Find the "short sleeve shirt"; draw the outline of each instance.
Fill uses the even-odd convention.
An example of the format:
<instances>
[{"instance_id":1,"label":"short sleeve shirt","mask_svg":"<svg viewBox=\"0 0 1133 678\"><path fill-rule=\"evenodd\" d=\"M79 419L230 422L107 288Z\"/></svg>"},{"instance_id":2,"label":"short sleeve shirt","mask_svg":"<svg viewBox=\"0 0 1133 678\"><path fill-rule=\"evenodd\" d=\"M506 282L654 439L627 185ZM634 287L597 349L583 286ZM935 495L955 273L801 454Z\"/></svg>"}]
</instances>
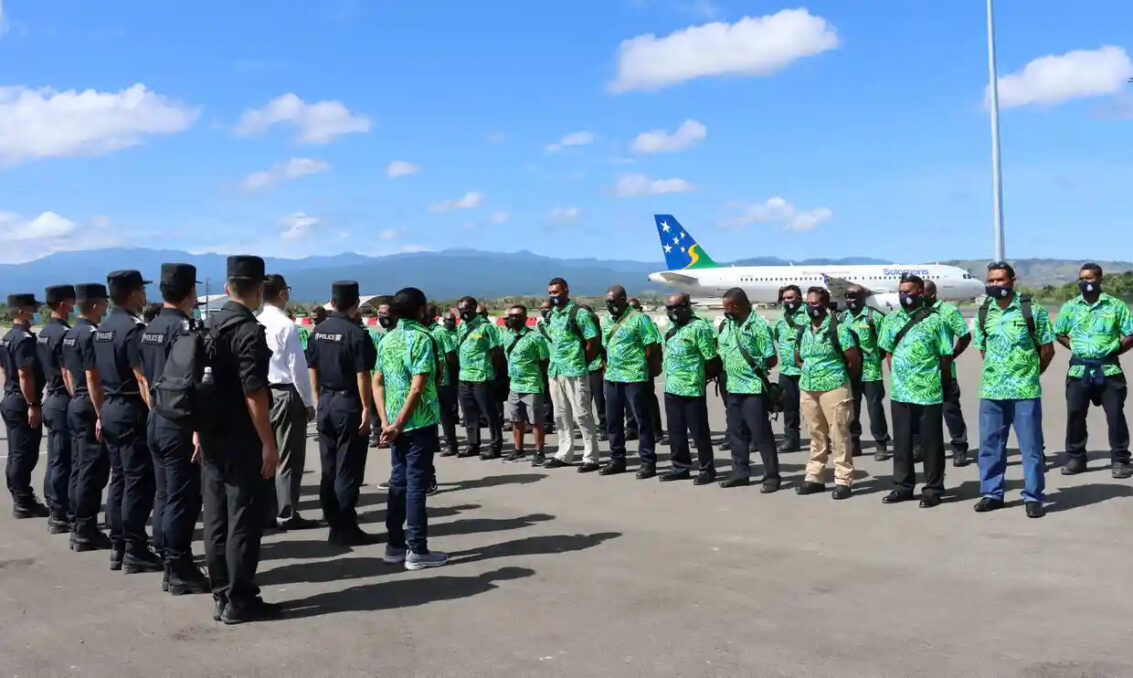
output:
<instances>
[{"instance_id":1,"label":"short sleeve shirt","mask_svg":"<svg viewBox=\"0 0 1133 678\"><path fill-rule=\"evenodd\" d=\"M849 326L856 336L857 344L862 354L862 382L875 382L883 379L882 364L882 352L878 346L878 333L884 321L885 316L877 312L873 312L869 309L864 309L858 316L849 311L843 312L840 322Z\"/></svg>"},{"instance_id":2,"label":"short sleeve shirt","mask_svg":"<svg viewBox=\"0 0 1133 678\"><path fill-rule=\"evenodd\" d=\"M646 356L645 346L660 344L660 335L655 323L645 314L635 310L629 310L620 323L611 317L602 325L603 345L606 349L606 362L605 379L610 382L623 383L638 383L648 381L650 376Z\"/></svg>"},{"instance_id":3,"label":"short sleeve shirt","mask_svg":"<svg viewBox=\"0 0 1133 678\"><path fill-rule=\"evenodd\" d=\"M1073 356L1089 360L1097 360L1113 355L1119 350L1122 338L1133 334L1133 317L1126 303L1103 293L1093 305L1089 304L1081 295L1063 305L1055 321L1054 334L1068 336ZM1120 364L1106 364L1102 366L1104 376L1115 376L1123 373ZM1085 365L1072 365L1068 371L1068 377L1078 379L1085 377Z\"/></svg>"},{"instance_id":4,"label":"short sleeve shirt","mask_svg":"<svg viewBox=\"0 0 1133 678\"><path fill-rule=\"evenodd\" d=\"M763 382L755 373L739 348L741 342L748 354L763 368L765 375L767 361L777 355L769 324L760 315L752 311L747 319L742 325L734 320L725 319L720 328L718 341L720 354L727 377L727 388L729 393L744 394L763 394Z\"/></svg>"},{"instance_id":5,"label":"short sleeve shirt","mask_svg":"<svg viewBox=\"0 0 1133 678\"><path fill-rule=\"evenodd\" d=\"M408 398L413 377L417 375L427 375L424 389L416 406L406 421L403 431L410 431L437 425L440 418L439 402L437 397L435 373L438 365L430 332L416 322L401 320L396 328L387 332L378 349L376 370L383 375L384 393L384 405L387 421L392 423L400 414Z\"/></svg>"},{"instance_id":6,"label":"short sleeve shirt","mask_svg":"<svg viewBox=\"0 0 1133 678\"><path fill-rule=\"evenodd\" d=\"M39 399L46 380L38 356L36 335L20 326L13 326L0 341L0 358L6 375L5 386L5 393L21 393L18 370L30 368L33 372L33 380L35 391L35 398Z\"/></svg>"},{"instance_id":7,"label":"short sleeve shirt","mask_svg":"<svg viewBox=\"0 0 1133 678\"><path fill-rule=\"evenodd\" d=\"M958 339L968 336L970 332L967 322L958 308L952 304L938 300L933 306L941 316L951 335L953 343ZM951 365L951 376L954 380L957 376L957 369L954 361Z\"/></svg>"},{"instance_id":8,"label":"short sleeve shirt","mask_svg":"<svg viewBox=\"0 0 1133 678\"><path fill-rule=\"evenodd\" d=\"M1050 344L1055 340L1047 309L1032 301L1032 311L1035 328L1035 338L1031 337L1021 308L1020 295L1016 293L1007 309L1001 309L995 301L988 304L986 320L983 328L977 321L974 341L978 349L984 353L984 362L981 380L981 398L992 400L1028 400L1040 398L1042 394L1040 379L1040 359L1036 343L1040 346Z\"/></svg>"},{"instance_id":9,"label":"short sleeve shirt","mask_svg":"<svg viewBox=\"0 0 1133 678\"><path fill-rule=\"evenodd\" d=\"M772 332L778 349L779 363L779 370L781 374L789 376L797 376L801 374L801 370L795 363L795 350L798 333L798 329L792 328L787 321L787 314L785 309L774 325ZM804 308L797 311L791 318L796 328L800 329L807 326L809 322Z\"/></svg>"},{"instance_id":10,"label":"short sleeve shirt","mask_svg":"<svg viewBox=\"0 0 1133 678\"><path fill-rule=\"evenodd\" d=\"M486 319L478 317L472 321L464 323L458 328L458 354L460 365L459 380L476 383L491 381L494 376L491 353L499 345L497 334Z\"/></svg>"},{"instance_id":11,"label":"short sleeve shirt","mask_svg":"<svg viewBox=\"0 0 1133 678\"><path fill-rule=\"evenodd\" d=\"M682 397L700 397L705 395L706 387L706 363L718 356L716 337L711 325L703 319L694 317L690 322L674 331L670 329L666 333L664 341L664 358L665 392Z\"/></svg>"},{"instance_id":12,"label":"short sleeve shirt","mask_svg":"<svg viewBox=\"0 0 1133 678\"><path fill-rule=\"evenodd\" d=\"M560 376L573 378L588 375L590 368L585 359L585 341L599 337L599 327L594 313L585 308L580 308L576 315L577 327L571 321L572 310L578 306L572 301L562 308L555 308L545 326L550 337L551 366L549 371L551 377Z\"/></svg>"},{"instance_id":13,"label":"short sleeve shirt","mask_svg":"<svg viewBox=\"0 0 1133 678\"><path fill-rule=\"evenodd\" d=\"M507 331L503 339L506 344L504 348L507 353L508 371L510 390L516 393L545 393L543 370L543 364L549 360L550 354L546 341L538 331L525 328L518 333Z\"/></svg>"},{"instance_id":14,"label":"short sleeve shirt","mask_svg":"<svg viewBox=\"0 0 1133 678\"><path fill-rule=\"evenodd\" d=\"M437 349L441 354L438 358L438 363L441 367L442 373L440 384L442 386L450 386L450 372L447 366L446 357L447 355L456 351L456 330L449 331L443 325L437 325L431 329L432 336L436 339Z\"/></svg>"},{"instance_id":15,"label":"short sleeve shirt","mask_svg":"<svg viewBox=\"0 0 1133 678\"><path fill-rule=\"evenodd\" d=\"M940 357L953 355L953 337L940 313L933 312L907 331L900 344L896 345L896 337L910 320L910 315L905 309L899 309L887 315L880 330L878 342L880 349L892 355L890 370L890 400L909 404L930 405L943 404L943 390Z\"/></svg>"},{"instance_id":16,"label":"short sleeve shirt","mask_svg":"<svg viewBox=\"0 0 1133 678\"><path fill-rule=\"evenodd\" d=\"M76 395L89 392L85 371L98 369L93 346L93 339L97 326L84 318L80 318L75 325L68 331L63 340L63 360L66 368L71 374Z\"/></svg>"},{"instance_id":17,"label":"short sleeve shirt","mask_svg":"<svg viewBox=\"0 0 1133 678\"><path fill-rule=\"evenodd\" d=\"M839 388L849 383L850 379L844 357L833 344L830 335L830 326L834 318L828 313L817 330L808 324L802 335L799 347L799 353L803 363L800 380L800 389L812 392L825 392ZM836 332L843 351L856 345L856 338L849 326L838 322Z\"/></svg>"}]
</instances>

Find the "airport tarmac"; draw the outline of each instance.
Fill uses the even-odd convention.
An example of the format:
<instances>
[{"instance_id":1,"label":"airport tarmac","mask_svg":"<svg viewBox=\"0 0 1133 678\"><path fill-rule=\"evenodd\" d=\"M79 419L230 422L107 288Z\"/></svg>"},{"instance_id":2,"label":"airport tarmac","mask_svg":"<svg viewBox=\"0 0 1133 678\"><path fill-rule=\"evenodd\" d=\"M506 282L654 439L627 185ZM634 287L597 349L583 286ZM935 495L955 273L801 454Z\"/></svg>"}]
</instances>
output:
<instances>
[{"instance_id":1,"label":"airport tarmac","mask_svg":"<svg viewBox=\"0 0 1133 678\"><path fill-rule=\"evenodd\" d=\"M265 537L259 580L265 597L289 608L282 620L229 628L212 621L209 596L170 597L159 590L159 575L125 575L108 570L106 552L73 554L65 536L49 536L43 520L12 521L7 492L0 504L0 673L12 676L346 676L1023 676L1030 678L1133 675L1133 654L1127 638L1133 613L1133 584L1127 574L1133 543L1127 528L1133 516L1133 482L1111 480L1106 452L1094 452L1090 472L1071 478L1048 473L1048 517L1028 521L1018 498L1022 472L1015 455L1009 468L1009 509L981 516L971 511L978 492L976 465L947 471L948 501L934 510L880 503L890 486L891 464L859 457L854 498L834 503L828 494L800 497L793 493L806 453L783 455L786 491L762 496L756 486L731 490L635 480L631 473L608 478L496 461L437 459L442 491L429 499L431 546L452 555L448 567L412 573L381 563L382 544L346 551L326 545L324 529ZM1044 380L1048 452L1061 451L1065 416L1061 391L1067 353L1062 350ZM387 452L372 449L361 506L366 530L384 535L384 494L373 485L388 473ZM965 414L976 444L979 356L969 352L959 362ZM303 507L306 517L318 517L316 446L310 441ZM1091 450L1105 450L1104 420L1096 408L1090 416ZM713 428L723 428L721 401L710 398Z\"/></svg>"}]
</instances>

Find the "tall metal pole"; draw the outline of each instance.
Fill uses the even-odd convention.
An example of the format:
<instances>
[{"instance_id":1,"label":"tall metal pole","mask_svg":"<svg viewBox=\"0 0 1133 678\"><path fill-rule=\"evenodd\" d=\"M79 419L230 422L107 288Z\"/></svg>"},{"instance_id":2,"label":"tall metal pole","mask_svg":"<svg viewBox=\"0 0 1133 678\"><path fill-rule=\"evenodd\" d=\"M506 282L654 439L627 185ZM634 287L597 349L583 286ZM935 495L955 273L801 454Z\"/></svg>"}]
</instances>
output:
<instances>
[{"instance_id":1,"label":"tall metal pole","mask_svg":"<svg viewBox=\"0 0 1133 678\"><path fill-rule=\"evenodd\" d=\"M999 125L998 85L994 26L993 0L987 0L987 16L990 107L992 146L992 171L994 214L994 257L997 262L1005 259L1005 238L1003 218Z\"/></svg>"}]
</instances>

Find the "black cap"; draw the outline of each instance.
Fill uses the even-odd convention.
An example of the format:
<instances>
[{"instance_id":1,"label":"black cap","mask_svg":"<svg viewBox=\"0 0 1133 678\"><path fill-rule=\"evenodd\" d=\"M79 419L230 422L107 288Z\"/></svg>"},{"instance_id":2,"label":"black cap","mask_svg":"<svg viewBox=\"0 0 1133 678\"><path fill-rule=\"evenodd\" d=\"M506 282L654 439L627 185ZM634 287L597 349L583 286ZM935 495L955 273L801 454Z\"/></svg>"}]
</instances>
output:
<instances>
[{"instance_id":1,"label":"black cap","mask_svg":"<svg viewBox=\"0 0 1133 678\"><path fill-rule=\"evenodd\" d=\"M8 306L12 308L33 306L37 308L45 304L42 301L36 300L35 295L29 293L27 294L12 294L7 297Z\"/></svg>"},{"instance_id":2,"label":"black cap","mask_svg":"<svg viewBox=\"0 0 1133 678\"><path fill-rule=\"evenodd\" d=\"M351 306L359 300L359 284L355 281L336 281L332 283L332 300L336 306L346 307Z\"/></svg>"},{"instance_id":3,"label":"black cap","mask_svg":"<svg viewBox=\"0 0 1133 678\"><path fill-rule=\"evenodd\" d=\"M249 255L234 255L227 258L227 278L231 280L263 280L265 273L265 265L264 261L261 257Z\"/></svg>"},{"instance_id":4,"label":"black cap","mask_svg":"<svg viewBox=\"0 0 1133 678\"><path fill-rule=\"evenodd\" d=\"M103 300L108 299L108 295L106 286L100 283L83 283L75 286L76 296L77 302L83 302L95 300Z\"/></svg>"},{"instance_id":5,"label":"black cap","mask_svg":"<svg viewBox=\"0 0 1133 678\"><path fill-rule=\"evenodd\" d=\"M47 287L45 291L46 295L46 300L48 304L58 303L63 301L76 299L76 291L74 285L55 285Z\"/></svg>"},{"instance_id":6,"label":"black cap","mask_svg":"<svg viewBox=\"0 0 1133 678\"><path fill-rule=\"evenodd\" d=\"M267 274L265 278L264 294L266 298L274 299L280 295L283 291L290 289L284 277L279 274Z\"/></svg>"},{"instance_id":7,"label":"black cap","mask_svg":"<svg viewBox=\"0 0 1133 678\"><path fill-rule=\"evenodd\" d=\"M180 298L186 296L194 284L199 282L196 278L196 267L190 264L180 263L163 263L161 268L160 287L162 294Z\"/></svg>"},{"instance_id":8,"label":"black cap","mask_svg":"<svg viewBox=\"0 0 1133 678\"><path fill-rule=\"evenodd\" d=\"M108 274L107 279L107 283L111 296L127 293L151 283L152 281L144 280L140 272L136 270L118 270Z\"/></svg>"}]
</instances>

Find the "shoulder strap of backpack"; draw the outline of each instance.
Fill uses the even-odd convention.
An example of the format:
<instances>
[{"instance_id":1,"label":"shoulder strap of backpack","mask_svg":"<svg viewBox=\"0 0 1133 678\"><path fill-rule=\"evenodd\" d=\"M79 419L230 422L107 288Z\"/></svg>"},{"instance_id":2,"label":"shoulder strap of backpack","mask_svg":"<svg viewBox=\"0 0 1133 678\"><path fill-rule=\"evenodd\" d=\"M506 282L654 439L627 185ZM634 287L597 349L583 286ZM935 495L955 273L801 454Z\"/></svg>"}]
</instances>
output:
<instances>
[{"instance_id":1,"label":"shoulder strap of backpack","mask_svg":"<svg viewBox=\"0 0 1133 678\"><path fill-rule=\"evenodd\" d=\"M593 311L588 307L576 303L570 312L567 325L567 329L573 334L577 336L582 343L586 341L581 328L578 322L578 315L584 310L591 312L593 315Z\"/></svg>"},{"instance_id":2,"label":"shoulder strap of backpack","mask_svg":"<svg viewBox=\"0 0 1133 678\"><path fill-rule=\"evenodd\" d=\"M666 343L678 332L680 328L673 326L667 331L664 339Z\"/></svg>"},{"instance_id":3,"label":"shoulder strap of backpack","mask_svg":"<svg viewBox=\"0 0 1133 678\"><path fill-rule=\"evenodd\" d=\"M903 339L911 329L931 315L934 311L931 307L923 306L915 312L906 323L898 332L894 339L893 346L894 353Z\"/></svg>"},{"instance_id":4,"label":"shoulder strap of backpack","mask_svg":"<svg viewBox=\"0 0 1133 678\"><path fill-rule=\"evenodd\" d=\"M552 338L548 332L546 328L546 323L537 323L537 329L547 342L553 344L554 342Z\"/></svg>"},{"instance_id":5,"label":"shoulder strap of backpack","mask_svg":"<svg viewBox=\"0 0 1133 678\"><path fill-rule=\"evenodd\" d=\"M520 332L512 341L508 347L505 352L505 356L510 359L510 356L512 352L518 344L527 333L525 332Z\"/></svg>"},{"instance_id":6,"label":"shoulder strap of backpack","mask_svg":"<svg viewBox=\"0 0 1133 678\"><path fill-rule=\"evenodd\" d=\"M1036 334L1036 325L1033 312L1032 299L1031 295L1027 294L1020 294L1020 307L1028 330L1028 334L1037 350L1039 346Z\"/></svg>"},{"instance_id":7,"label":"shoulder strap of backpack","mask_svg":"<svg viewBox=\"0 0 1133 678\"><path fill-rule=\"evenodd\" d=\"M986 321L990 305L993 303L993 299L989 296L978 310L977 322L980 335L984 337L985 345L986 343Z\"/></svg>"},{"instance_id":8,"label":"shoulder strap of backpack","mask_svg":"<svg viewBox=\"0 0 1133 678\"><path fill-rule=\"evenodd\" d=\"M622 318L617 321L611 328L609 335L612 339L626 320L640 313L634 309L632 309L623 314Z\"/></svg>"},{"instance_id":9,"label":"shoulder strap of backpack","mask_svg":"<svg viewBox=\"0 0 1133 678\"><path fill-rule=\"evenodd\" d=\"M769 389L769 379L761 363L752 356L743 344L740 337L740 329L737 325L733 325L732 330L734 340L739 351L752 370L761 381L765 388Z\"/></svg>"},{"instance_id":10,"label":"shoulder strap of backpack","mask_svg":"<svg viewBox=\"0 0 1133 678\"><path fill-rule=\"evenodd\" d=\"M784 319L787 325L793 330L800 330L800 326L796 323L793 316L794 314L784 312Z\"/></svg>"}]
</instances>

